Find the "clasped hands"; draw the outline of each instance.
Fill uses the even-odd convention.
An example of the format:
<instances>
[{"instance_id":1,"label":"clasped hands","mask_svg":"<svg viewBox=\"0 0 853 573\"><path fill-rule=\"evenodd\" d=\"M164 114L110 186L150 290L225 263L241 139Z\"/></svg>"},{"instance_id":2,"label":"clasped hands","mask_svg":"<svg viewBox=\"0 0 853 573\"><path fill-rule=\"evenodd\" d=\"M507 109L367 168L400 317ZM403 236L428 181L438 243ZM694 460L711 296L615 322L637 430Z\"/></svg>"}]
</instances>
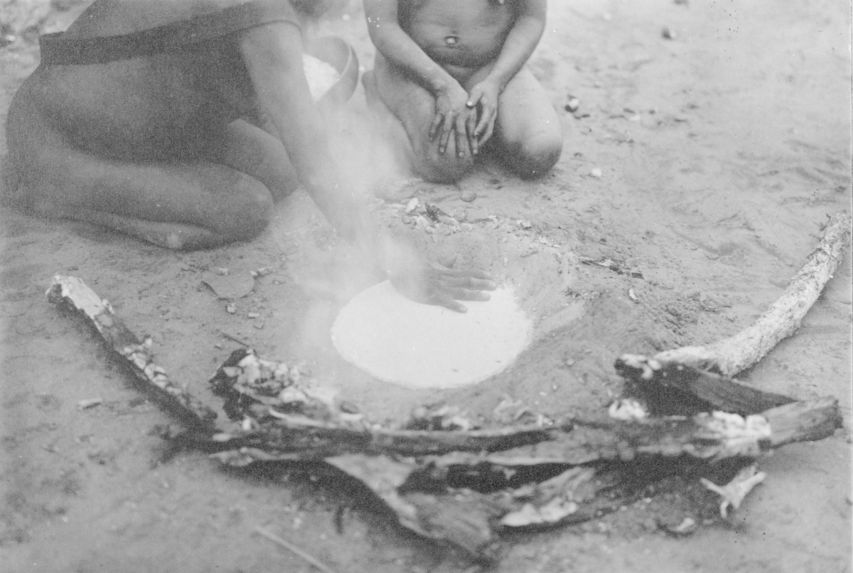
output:
<instances>
[{"instance_id":1,"label":"clasped hands","mask_svg":"<svg viewBox=\"0 0 853 573\"><path fill-rule=\"evenodd\" d=\"M438 139L438 149L440 153L445 154L452 142L456 155L461 158L467 155L476 156L492 135L497 114L497 108L500 89L497 83L487 78L473 86L469 94L459 83L454 81L448 88L437 93L435 99L435 114L429 130L429 138L433 140Z\"/></svg>"}]
</instances>

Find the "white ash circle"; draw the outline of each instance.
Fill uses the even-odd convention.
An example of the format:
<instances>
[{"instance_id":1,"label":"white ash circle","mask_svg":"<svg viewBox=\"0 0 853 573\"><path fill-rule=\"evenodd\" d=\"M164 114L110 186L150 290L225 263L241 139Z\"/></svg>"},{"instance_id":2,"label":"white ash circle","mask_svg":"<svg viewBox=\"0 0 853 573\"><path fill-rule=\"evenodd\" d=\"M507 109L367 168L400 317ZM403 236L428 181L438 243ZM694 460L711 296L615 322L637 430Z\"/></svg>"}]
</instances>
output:
<instances>
[{"instance_id":1,"label":"white ash circle","mask_svg":"<svg viewBox=\"0 0 853 573\"><path fill-rule=\"evenodd\" d=\"M413 388L453 388L480 382L506 369L532 340L533 323L519 306L511 289L499 288L491 293L489 301L463 301L469 311L460 313L441 307L413 302L397 292L390 282L385 281L364 290L348 302L340 311L331 329L332 342L343 358L378 379Z\"/></svg>"}]
</instances>

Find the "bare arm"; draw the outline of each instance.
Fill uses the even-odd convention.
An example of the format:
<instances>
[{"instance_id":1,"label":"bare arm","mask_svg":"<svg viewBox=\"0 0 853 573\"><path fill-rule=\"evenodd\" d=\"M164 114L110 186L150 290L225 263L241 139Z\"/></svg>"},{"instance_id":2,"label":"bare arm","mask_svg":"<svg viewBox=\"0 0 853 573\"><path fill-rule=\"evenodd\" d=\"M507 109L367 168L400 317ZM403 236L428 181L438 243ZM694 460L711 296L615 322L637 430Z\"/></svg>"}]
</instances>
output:
<instances>
[{"instance_id":1,"label":"bare arm","mask_svg":"<svg viewBox=\"0 0 853 573\"><path fill-rule=\"evenodd\" d=\"M519 0L516 7L517 14L515 24L508 34L500 53L492 69L489 74L489 78L496 82L502 90L529 59L541 39L546 22L547 0Z\"/></svg>"},{"instance_id":2,"label":"bare arm","mask_svg":"<svg viewBox=\"0 0 853 573\"><path fill-rule=\"evenodd\" d=\"M330 151L322 120L312 100L303 69L301 34L289 25L267 25L247 31L241 41L241 50L260 105L270 119L286 149L301 181L324 214L341 235L354 242L388 274L397 288L413 299L462 311L466 308L455 300L459 298L477 299L485 297L481 290L494 288L493 283L482 273L444 269L431 265L416 252L406 246L379 234L366 207L349 189L345 189Z\"/></svg>"},{"instance_id":3,"label":"bare arm","mask_svg":"<svg viewBox=\"0 0 853 573\"><path fill-rule=\"evenodd\" d=\"M272 24L247 30L241 40L241 52L247 67L259 104L275 128L275 133L284 145L301 182L332 225L346 238L359 242L368 241L371 234L364 214L365 210L350 189L344 189L330 150L322 119L312 99L303 69L301 34L297 28L284 24Z\"/></svg>"},{"instance_id":4,"label":"bare arm","mask_svg":"<svg viewBox=\"0 0 853 573\"><path fill-rule=\"evenodd\" d=\"M471 88L468 107L479 107L479 117L474 133L480 145L491 137L497 112L498 97L507 84L527 62L541 39L546 22L547 0L518 0L516 8L516 20L505 41L495 63L486 78Z\"/></svg>"}]
</instances>

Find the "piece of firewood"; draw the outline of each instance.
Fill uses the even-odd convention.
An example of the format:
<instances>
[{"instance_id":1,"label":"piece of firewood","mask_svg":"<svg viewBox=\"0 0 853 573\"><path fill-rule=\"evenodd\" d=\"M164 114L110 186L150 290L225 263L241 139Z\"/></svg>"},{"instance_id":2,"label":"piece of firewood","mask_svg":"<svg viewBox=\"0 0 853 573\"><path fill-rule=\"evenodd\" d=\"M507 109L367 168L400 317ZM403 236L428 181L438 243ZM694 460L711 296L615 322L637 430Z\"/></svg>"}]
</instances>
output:
<instances>
[{"instance_id":1,"label":"piece of firewood","mask_svg":"<svg viewBox=\"0 0 853 573\"><path fill-rule=\"evenodd\" d=\"M687 415L703 411L719 410L743 415L757 413L778 406L794 402L792 397L762 391L736 382L732 379L675 362L665 362L639 355L624 354L616 360L614 366L619 375L627 381L626 395L642 395L650 416L661 416L678 414Z\"/></svg>"},{"instance_id":2,"label":"piece of firewood","mask_svg":"<svg viewBox=\"0 0 853 573\"><path fill-rule=\"evenodd\" d=\"M279 414L276 420L263 423L259 427L246 430L236 428L214 437L222 446L258 448L282 454L292 454L304 458L322 458L354 452L369 454L380 454L384 453L408 456L432 455L456 451L496 451L549 440L557 429L537 426L500 428L463 431L430 431L398 430L379 427L353 428L333 422L318 421L302 416Z\"/></svg>"},{"instance_id":3,"label":"piece of firewood","mask_svg":"<svg viewBox=\"0 0 853 573\"><path fill-rule=\"evenodd\" d=\"M756 414L745 416L723 412L703 412L690 417L674 416L628 421L614 420L609 418L573 420L572 430L553 429L547 440L495 451L438 450L421 460L436 471L431 479L438 482L449 481L440 470L467 467L473 476L480 472L486 481L488 474L501 469L540 466L576 466L615 461L628 462L641 457L679 458L686 457L714 462L731 458L757 458L780 446L799 441L812 441L829 437L840 426L841 416L837 400L829 397L817 400L791 403ZM312 443L313 433L300 426L276 428L276 423L264 422L262 431L250 430L243 436L238 433L213 436L212 442L223 450L213 455L227 465L244 466L254 462L309 461L350 454L412 456L409 443L400 448L389 442L378 448L368 432L361 433L359 440L354 440L349 430L341 430L341 446L335 447L331 437ZM455 434L451 432L423 432L421 437L428 446L418 451L429 451L442 433Z\"/></svg>"},{"instance_id":4,"label":"piece of firewood","mask_svg":"<svg viewBox=\"0 0 853 573\"><path fill-rule=\"evenodd\" d=\"M820 295L825 286L837 270L851 234L851 216L843 211L832 216L826 224L821 241L778 299L750 326L732 336L704 346L688 346L661 352L655 355L654 359L662 363L676 363L731 377L754 365L782 340L792 335L799 327L804 317Z\"/></svg>"},{"instance_id":5,"label":"piece of firewood","mask_svg":"<svg viewBox=\"0 0 853 573\"><path fill-rule=\"evenodd\" d=\"M100 297L79 278L68 276L56 275L46 294L50 302L70 309L82 316L100 335L110 349L121 358L124 365L128 366L135 376L145 388L193 427L205 431L213 431L216 413L169 379L164 369L154 362L150 338L141 341L114 313L110 303Z\"/></svg>"},{"instance_id":6,"label":"piece of firewood","mask_svg":"<svg viewBox=\"0 0 853 573\"><path fill-rule=\"evenodd\" d=\"M744 416L718 411L633 421L567 419L554 424L460 430L420 430L385 428L349 411L301 378L297 368L259 358L247 348L234 352L212 378L214 391L226 398L227 410L236 423L229 430L213 429L214 413L172 382L153 360L149 343L141 342L113 313L111 306L79 280L71 277L57 277L48 293L49 299L81 313L141 381L189 423L187 443L207 449L224 464L241 467L256 463L291 462L334 468L361 482L390 508L401 525L425 537L453 544L480 561L494 561L499 531L511 529L540 529L582 521L616 509L639 492L635 483L648 484L687 467L705 467L725 459L757 458L772 449L796 441L821 439L833 433L841 419L836 399L786 403L787 397L762 397L758 403L771 407L765 411ZM712 402L717 394L699 385L696 392ZM612 494L621 479L627 484L622 494Z\"/></svg>"}]
</instances>

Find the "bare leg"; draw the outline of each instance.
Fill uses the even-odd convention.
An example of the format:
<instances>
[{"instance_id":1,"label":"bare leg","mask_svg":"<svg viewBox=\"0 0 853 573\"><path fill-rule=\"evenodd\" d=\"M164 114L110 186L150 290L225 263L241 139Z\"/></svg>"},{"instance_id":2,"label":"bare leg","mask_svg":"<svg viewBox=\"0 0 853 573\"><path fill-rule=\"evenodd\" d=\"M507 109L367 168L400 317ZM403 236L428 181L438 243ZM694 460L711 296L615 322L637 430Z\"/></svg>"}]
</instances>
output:
<instances>
[{"instance_id":1,"label":"bare leg","mask_svg":"<svg viewBox=\"0 0 853 573\"><path fill-rule=\"evenodd\" d=\"M270 191L277 202L299 187L299 182L295 169L290 162L286 149L279 139L262 129L242 120L237 120L228 125L223 139L211 145L206 155L210 161L230 167L253 177L263 183Z\"/></svg>"},{"instance_id":2,"label":"bare leg","mask_svg":"<svg viewBox=\"0 0 853 573\"><path fill-rule=\"evenodd\" d=\"M68 143L26 98L15 98L9 112L7 123L10 167L15 176L7 178L19 188L10 192L22 198L27 206L39 214L91 222L169 248L204 248L253 237L264 229L269 220L273 203L272 194L261 181L231 167L205 160L186 162L133 162L105 159L80 150Z\"/></svg>"},{"instance_id":3,"label":"bare leg","mask_svg":"<svg viewBox=\"0 0 853 573\"><path fill-rule=\"evenodd\" d=\"M432 95L388 64L382 56L377 53L374 73L365 77L364 82L368 100L380 100L401 123L405 131L412 154L413 169L424 179L437 182L453 182L458 180L470 171L473 165L473 160L468 153L462 158L458 158L452 137L444 154L438 151L438 140L429 140L429 128L434 116L434 99Z\"/></svg>"},{"instance_id":4,"label":"bare leg","mask_svg":"<svg viewBox=\"0 0 853 573\"><path fill-rule=\"evenodd\" d=\"M558 160L562 152L563 138L561 120L545 91L529 70L524 68L506 86L501 96L492 145L505 165L520 176L527 178L538 177L549 171Z\"/></svg>"}]
</instances>

